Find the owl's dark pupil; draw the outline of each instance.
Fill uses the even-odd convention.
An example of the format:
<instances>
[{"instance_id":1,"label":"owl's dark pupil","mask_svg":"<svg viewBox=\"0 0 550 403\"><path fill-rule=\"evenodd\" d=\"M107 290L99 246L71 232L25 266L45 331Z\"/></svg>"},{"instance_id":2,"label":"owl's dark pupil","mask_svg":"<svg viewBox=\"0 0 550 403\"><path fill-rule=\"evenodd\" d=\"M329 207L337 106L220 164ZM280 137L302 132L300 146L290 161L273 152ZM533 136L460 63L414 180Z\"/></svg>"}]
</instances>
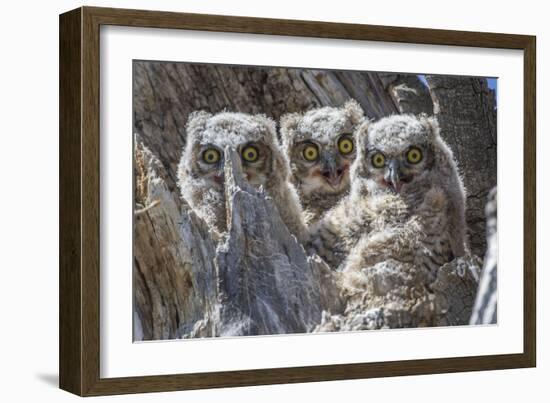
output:
<instances>
[{"instance_id":1,"label":"owl's dark pupil","mask_svg":"<svg viewBox=\"0 0 550 403\"><path fill-rule=\"evenodd\" d=\"M254 153L253 152L249 152L248 155L249 158L253 158L254 157Z\"/></svg>"},{"instance_id":2,"label":"owl's dark pupil","mask_svg":"<svg viewBox=\"0 0 550 403\"><path fill-rule=\"evenodd\" d=\"M420 150L416 149L412 149L409 151L408 158L409 162L415 164L419 162L422 158L422 154Z\"/></svg>"},{"instance_id":3,"label":"owl's dark pupil","mask_svg":"<svg viewBox=\"0 0 550 403\"><path fill-rule=\"evenodd\" d=\"M384 157L381 155L377 155L375 156L374 157L373 162L375 166L380 167L383 165L384 165Z\"/></svg>"}]
</instances>

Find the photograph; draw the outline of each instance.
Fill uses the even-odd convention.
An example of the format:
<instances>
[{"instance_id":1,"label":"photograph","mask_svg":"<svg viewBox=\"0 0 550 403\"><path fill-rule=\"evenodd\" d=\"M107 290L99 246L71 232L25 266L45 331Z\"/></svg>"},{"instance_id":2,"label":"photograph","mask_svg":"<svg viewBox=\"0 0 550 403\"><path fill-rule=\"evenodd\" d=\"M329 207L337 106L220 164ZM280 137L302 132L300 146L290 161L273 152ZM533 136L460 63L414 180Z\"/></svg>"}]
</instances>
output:
<instances>
[{"instance_id":1,"label":"photograph","mask_svg":"<svg viewBox=\"0 0 550 403\"><path fill-rule=\"evenodd\" d=\"M133 137L133 238L132 306L133 342L201 338L368 331L431 327L497 325L497 145L498 77L445 75L422 72L386 72L297 67L235 65L133 59L132 64L133 133L120 133Z\"/></svg>"},{"instance_id":2,"label":"photograph","mask_svg":"<svg viewBox=\"0 0 550 403\"><path fill-rule=\"evenodd\" d=\"M4 402L74 403L89 397L100 403L194 402L205 403L333 403L345 400L415 403L536 403L549 401L550 337L550 248L550 181L543 178L550 169L550 112L547 73L550 69L550 26L543 2L474 2L442 6L442 1L342 2L169 0L92 1L85 5L75 0L52 1L4 1L2 31L2 198L2 324L0 400Z\"/></svg>"}]
</instances>

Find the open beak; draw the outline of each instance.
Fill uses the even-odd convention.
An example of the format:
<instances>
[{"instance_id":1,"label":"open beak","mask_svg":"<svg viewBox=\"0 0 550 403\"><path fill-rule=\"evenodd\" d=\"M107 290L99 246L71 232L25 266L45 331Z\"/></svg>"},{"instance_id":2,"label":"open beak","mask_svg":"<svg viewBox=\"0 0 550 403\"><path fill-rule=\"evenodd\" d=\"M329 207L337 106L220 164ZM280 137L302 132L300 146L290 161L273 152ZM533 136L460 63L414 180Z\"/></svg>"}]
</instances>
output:
<instances>
[{"instance_id":1,"label":"open beak","mask_svg":"<svg viewBox=\"0 0 550 403\"><path fill-rule=\"evenodd\" d=\"M405 182L402 179L402 175L400 166L399 161L395 160L391 160L388 165L388 171L385 176L385 180L387 184L391 187L394 192L399 193L402 187Z\"/></svg>"},{"instance_id":2,"label":"open beak","mask_svg":"<svg viewBox=\"0 0 550 403\"><path fill-rule=\"evenodd\" d=\"M328 183L334 188L336 188L340 183L342 179L343 175L343 169L339 169L335 171L322 172L322 175L327 183Z\"/></svg>"},{"instance_id":3,"label":"open beak","mask_svg":"<svg viewBox=\"0 0 550 403\"><path fill-rule=\"evenodd\" d=\"M335 158L332 154L328 154L323 157L321 173L322 176L327 183L334 188L338 187L343 177L345 171L344 167L337 167L336 164Z\"/></svg>"}]
</instances>

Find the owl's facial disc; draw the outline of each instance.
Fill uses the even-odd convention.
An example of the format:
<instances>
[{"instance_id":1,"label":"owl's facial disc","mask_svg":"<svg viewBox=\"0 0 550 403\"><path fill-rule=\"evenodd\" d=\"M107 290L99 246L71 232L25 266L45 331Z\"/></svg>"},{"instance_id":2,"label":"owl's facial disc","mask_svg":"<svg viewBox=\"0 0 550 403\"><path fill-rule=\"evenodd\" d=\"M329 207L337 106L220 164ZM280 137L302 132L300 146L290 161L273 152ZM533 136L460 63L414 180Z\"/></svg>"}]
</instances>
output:
<instances>
[{"instance_id":1,"label":"owl's facial disc","mask_svg":"<svg viewBox=\"0 0 550 403\"><path fill-rule=\"evenodd\" d=\"M315 195L318 197L324 195L335 195L347 191L349 188L350 177L349 173L351 164L355 156L353 140L350 135L344 134L337 138L333 139L329 143L320 141L316 139L308 139L294 145L291 156L291 168L294 178L301 193L306 196Z\"/></svg>"},{"instance_id":2,"label":"owl's facial disc","mask_svg":"<svg viewBox=\"0 0 550 403\"><path fill-rule=\"evenodd\" d=\"M399 194L405 194L412 190L430 174L434 161L434 155L432 149L428 146L424 144L379 144L381 141L376 144L367 144L366 150L363 159L362 169L357 170L355 175L366 176L368 183L367 187L373 192L382 191L389 191Z\"/></svg>"}]
</instances>

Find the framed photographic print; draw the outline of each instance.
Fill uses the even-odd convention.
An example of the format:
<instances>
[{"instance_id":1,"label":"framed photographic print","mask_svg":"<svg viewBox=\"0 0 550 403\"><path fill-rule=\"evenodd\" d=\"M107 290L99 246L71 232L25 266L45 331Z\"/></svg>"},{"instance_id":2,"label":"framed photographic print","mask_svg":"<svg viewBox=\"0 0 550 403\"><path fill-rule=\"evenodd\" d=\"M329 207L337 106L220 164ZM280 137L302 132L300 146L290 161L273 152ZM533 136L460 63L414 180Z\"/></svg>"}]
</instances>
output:
<instances>
[{"instance_id":1,"label":"framed photographic print","mask_svg":"<svg viewBox=\"0 0 550 403\"><path fill-rule=\"evenodd\" d=\"M83 7L60 15L60 388L83 396L530 367L536 363L535 282L536 199L535 110L535 40L533 36Z\"/></svg>"}]
</instances>

